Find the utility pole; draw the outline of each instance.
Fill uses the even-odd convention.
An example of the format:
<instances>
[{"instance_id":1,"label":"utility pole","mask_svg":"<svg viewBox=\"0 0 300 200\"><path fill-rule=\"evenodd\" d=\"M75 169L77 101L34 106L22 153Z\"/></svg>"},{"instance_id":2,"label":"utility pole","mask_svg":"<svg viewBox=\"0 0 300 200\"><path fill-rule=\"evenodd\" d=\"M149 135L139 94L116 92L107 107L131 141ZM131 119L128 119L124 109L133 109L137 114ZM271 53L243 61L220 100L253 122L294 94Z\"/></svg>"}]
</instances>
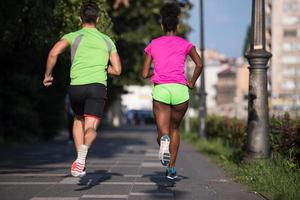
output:
<instances>
[{"instance_id":1,"label":"utility pole","mask_svg":"<svg viewBox=\"0 0 300 200\"><path fill-rule=\"evenodd\" d=\"M205 138L207 137L206 132L206 117L207 113L206 104L206 100L205 81L205 60L204 53L205 49L204 42L204 17L203 0L200 0L200 11L199 9L200 15L200 45L201 57L203 69L200 79L200 94L199 92L200 98L199 118L199 132L198 134L200 138Z\"/></svg>"},{"instance_id":2,"label":"utility pole","mask_svg":"<svg viewBox=\"0 0 300 200\"><path fill-rule=\"evenodd\" d=\"M250 159L269 158L270 147L268 135L269 125L268 93L267 88L268 79L267 74L268 69L267 64L272 55L266 51L265 46L265 0L252 0L252 9L251 40L250 51L244 56L247 58L250 65L249 68L250 73L249 78L248 110L247 139L247 158Z\"/></svg>"}]
</instances>

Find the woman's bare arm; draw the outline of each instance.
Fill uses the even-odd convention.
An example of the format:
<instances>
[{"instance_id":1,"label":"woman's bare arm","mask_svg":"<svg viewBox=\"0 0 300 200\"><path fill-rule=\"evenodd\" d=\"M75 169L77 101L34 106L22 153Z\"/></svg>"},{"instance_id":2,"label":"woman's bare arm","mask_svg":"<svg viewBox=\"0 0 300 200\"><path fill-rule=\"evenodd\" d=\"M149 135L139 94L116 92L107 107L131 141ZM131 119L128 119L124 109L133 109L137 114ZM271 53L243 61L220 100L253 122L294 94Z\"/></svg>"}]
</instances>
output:
<instances>
[{"instance_id":1,"label":"woman's bare arm","mask_svg":"<svg viewBox=\"0 0 300 200\"><path fill-rule=\"evenodd\" d=\"M196 47L192 47L192 48L189 53L189 55L195 64L195 68L191 79L188 83L188 87L192 89L193 87L194 89L195 84L201 73L203 69L202 62L200 57L195 48Z\"/></svg>"},{"instance_id":2,"label":"woman's bare arm","mask_svg":"<svg viewBox=\"0 0 300 200\"><path fill-rule=\"evenodd\" d=\"M142 71L142 77L145 79L151 77L152 75L150 68L151 68L152 57L150 55L146 54L146 56L144 60L144 63Z\"/></svg>"}]
</instances>

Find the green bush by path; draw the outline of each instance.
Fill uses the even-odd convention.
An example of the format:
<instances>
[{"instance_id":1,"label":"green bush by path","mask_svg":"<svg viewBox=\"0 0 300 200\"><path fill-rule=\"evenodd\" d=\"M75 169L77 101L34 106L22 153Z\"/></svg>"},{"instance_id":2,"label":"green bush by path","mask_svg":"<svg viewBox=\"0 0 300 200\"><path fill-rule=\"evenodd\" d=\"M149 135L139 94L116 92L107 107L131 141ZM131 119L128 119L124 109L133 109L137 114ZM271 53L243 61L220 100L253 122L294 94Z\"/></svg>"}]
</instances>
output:
<instances>
[{"instance_id":1,"label":"green bush by path","mask_svg":"<svg viewBox=\"0 0 300 200\"><path fill-rule=\"evenodd\" d=\"M283 116L276 117L274 116L270 118L269 131L269 137L271 149L271 152L273 156L281 155L285 157L294 162L299 164L300 160L300 119L291 119L287 113ZM209 138L221 138L225 143L239 151L245 152L246 148L245 146L246 142L246 122L235 118L222 117L212 115L214 116L208 116L206 122L206 131ZM198 119L191 119L191 132L196 133L198 128Z\"/></svg>"},{"instance_id":2,"label":"green bush by path","mask_svg":"<svg viewBox=\"0 0 300 200\"><path fill-rule=\"evenodd\" d=\"M300 159L300 119L291 119L289 115L285 114L284 116L278 117L272 117L270 120L270 137L271 149L273 154L279 154L283 155L291 160L297 160L299 165Z\"/></svg>"}]
</instances>

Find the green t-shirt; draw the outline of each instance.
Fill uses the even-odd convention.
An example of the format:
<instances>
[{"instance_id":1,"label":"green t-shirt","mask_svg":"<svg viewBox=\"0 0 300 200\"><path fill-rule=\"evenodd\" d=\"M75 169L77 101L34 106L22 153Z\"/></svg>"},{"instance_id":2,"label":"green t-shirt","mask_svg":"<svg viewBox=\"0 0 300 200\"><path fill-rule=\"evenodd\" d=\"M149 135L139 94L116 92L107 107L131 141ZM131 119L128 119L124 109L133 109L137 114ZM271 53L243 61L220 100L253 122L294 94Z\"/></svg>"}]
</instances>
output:
<instances>
[{"instance_id":1,"label":"green t-shirt","mask_svg":"<svg viewBox=\"0 0 300 200\"><path fill-rule=\"evenodd\" d=\"M106 35L100 32L95 28L83 28L75 32L72 32L63 36L62 39L66 39L72 48L75 41L80 35L80 39L81 38L72 62L71 71L70 70L71 85L81 85L93 83L101 83L106 85L107 79L107 74L106 70L109 59L109 54L117 51L115 45L111 39Z\"/></svg>"}]
</instances>

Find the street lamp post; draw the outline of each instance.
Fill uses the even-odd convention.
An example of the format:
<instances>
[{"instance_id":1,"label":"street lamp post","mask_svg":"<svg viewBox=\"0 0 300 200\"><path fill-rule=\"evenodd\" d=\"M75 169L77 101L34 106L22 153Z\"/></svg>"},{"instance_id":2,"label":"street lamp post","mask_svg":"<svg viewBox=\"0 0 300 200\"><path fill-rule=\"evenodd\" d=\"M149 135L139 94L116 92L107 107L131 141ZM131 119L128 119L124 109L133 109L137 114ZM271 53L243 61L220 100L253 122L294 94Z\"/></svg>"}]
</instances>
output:
<instances>
[{"instance_id":1,"label":"street lamp post","mask_svg":"<svg viewBox=\"0 0 300 200\"><path fill-rule=\"evenodd\" d=\"M206 129L205 125L206 119L206 100L205 81L205 67L204 69L205 64L205 60L204 53L205 49L204 42L204 19L203 4L203 0L200 0L200 11L199 9L200 15L200 47L202 63L203 69L200 80L201 81L200 86L200 99L199 118L199 132L198 134L200 138L206 138Z\"/></svg>"},{"instance_id":2,"label":"street lamp post","mask_svg":"<svg viewBox=\"0 0 300 200\"><path fill-rule=\"evenodd\" d=\"M252 9L251 40L250 51L244 56L247 58L250 65L249 68L250 73L249 78L248 110L247 139L247 158L250 159L265 158L269 157L270 146L268 137L269 121L268 99L267 82L267 63L271 57L271 53L267 52L265 48L265 5L264 0L252 0Z\"/></svg>"}]
</instances>

